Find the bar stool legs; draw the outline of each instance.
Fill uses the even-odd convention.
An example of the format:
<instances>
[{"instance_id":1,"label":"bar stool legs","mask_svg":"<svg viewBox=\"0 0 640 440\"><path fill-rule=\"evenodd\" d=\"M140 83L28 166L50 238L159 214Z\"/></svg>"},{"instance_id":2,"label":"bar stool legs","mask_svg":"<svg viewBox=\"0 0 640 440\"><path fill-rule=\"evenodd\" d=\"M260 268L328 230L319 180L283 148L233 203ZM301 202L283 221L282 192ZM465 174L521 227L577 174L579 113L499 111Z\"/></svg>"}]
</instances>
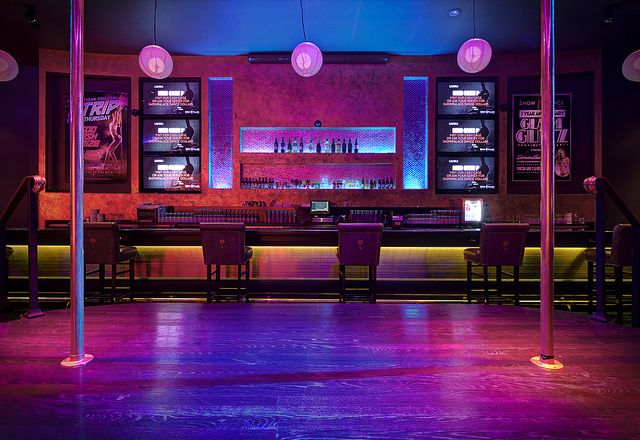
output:
<instances>
[{"instance_id":1,"label":"bar stool legs","mask_svg":"<svg viewBox=\"0 0 640 440\"><path fill-rule=\"evenodd\" d=\"M484 304L489 304L489 293L490 289L489 274L489 265L475 265L483 268L482 274L473 272L473 264L471 261L467 261L466 296L467 302L471 303L472 299L473 285L473 275L483 278L482 289L483 296L481 297ZM503 270L502 266L496 266L496 285L495 292L498 297L502 297L503 285L503 275L511 276L513 279L513 286L514 296L513 300L515 305L519 305L520 297L520 275L519 266L513 266L513 273L511 274Z\"/></svg>"},{"instance_id":2,"label":"bar stool legs","mask_svg":"<svg viewBox=\"0 0 640 440\"><path fill-rule=\"evenodd\" d=\"M375 303L377 299L376 295L377 279L377 266L372 265L367 266L368 272L368 283L369 303ZM339 265L338 273L340 286L339 289L339 303L346 303L346 265Z\"/></svg>"},{"instance_id":3,"label":"bar stool legs","mask_svg":"<svg viewBox=\"0 0 640 440\"><path fill-rule=\"evenodd\" d=\"M221 264L215 264L215 270L212 271L213 264L207 264L207 284L206 299L207 303L211 303L214 298L216 303L221 301ZM245 263L237 265L237 275L236 298L237 302L241 302L242 294L242 276L245 275L245 301L249 303L250 267L250 261L245 262ZM215 272L215 287L212 289L212 277ZM243 266L244 268L244 274L243 271Z\"/></svg>"}]
</instances>

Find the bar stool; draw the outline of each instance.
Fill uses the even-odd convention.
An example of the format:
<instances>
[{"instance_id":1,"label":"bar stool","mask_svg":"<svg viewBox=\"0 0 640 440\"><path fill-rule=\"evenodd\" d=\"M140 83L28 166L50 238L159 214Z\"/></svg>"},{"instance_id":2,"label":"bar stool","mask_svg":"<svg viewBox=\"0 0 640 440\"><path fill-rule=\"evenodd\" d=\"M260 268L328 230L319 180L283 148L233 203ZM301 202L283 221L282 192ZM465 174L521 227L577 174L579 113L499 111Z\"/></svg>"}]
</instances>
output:
<instances>
[{"instance_id":1,"label":"bar stool","mask_svg":"<svg viewBox=\"0 0 640 440\"><path fill-rule=\"evenodd\" d=\"M519 269L522 263L529 224L493 223L495 224L483 224L481 228L479 248L468 248L463 251L464 258L467 263L467 301L471 303L472 295L472 275L483 277L484 304L489 304L488 269L491 265L496 267L496 295L501 296L502 280L502 275L512 276L514 283L514 304L519 305ZM473 266L483 266L483 274L478 274L473 272ZM513 275L502 270L502 266L513 266Z\"/></svg>"},{"instance_id":2,"label":"bar stool","mask_svg":"<svg viewBox=\"0 0 640 440\"><path fill-rule=\"evenodd\" d=\"M336 254L339 262L339 269L340 291L339 302L346 302L346 266L368 266L368 286L369 302L373 303L377 300L375 291L377 279L377 267L380 261L381 242L383 225L380 223L343 223L338 225L338 241L339 243Z\"/></svg>"},{"instance_id":3,"label":"bar stool","mask_svg":"<svg viewBox=\"0 0 640 440\"><path fill-rule=\"evenodd\" d=\"M217 303L220 299L221 294L220 277L220 265L237 265L237 279L236 292L237 302L241 301L241 283L242 275L245 274L245 302L249 301L250 262L253 252L252 248L245 246L245 223L201 223L200 227L204 262L207 266L207 303L212 301L212 276L215 272L215 299ZM215 269L212 273L211 266L215 264Z\"/></svg>"},{"instance_id":4,"label":"bar stool","mask_svg":"<svg viewBox=\"0 0 640 440\"><path fill-rule=\"evenodd\" d=\"M85 276L99 272L99 288L101 299L104 292L105 278L105 265L111 265L111 279L110 302L114 302L116 298L116 284L118 275L128 274L128 296L132 302L135 276L135 261L138 257L137 247L129 246L120 246L120 235L119 226L114 222L93 222L84 224L84 242ZM98 269L87 272L85 267L89 264L98 264ZM128 268L121 271L117 271L118 265L128 264Z\"/></svg>"},{"instance_id":5,"label":"bar stool","mask_svg":"<svg viewBox=\"0 0 640 440\"><path fill-rule=\"evenodd\" d=\"M623 316L623 306L622 299L624 266L631 266L632 262L632 228L630 224L617 224L613 231L611 249L605 249L605 266L613 267L614 271L616 306L616 317L619 322L622 322ZM590 248L583 251L583 258L588 262L588 313L592 313L593 309L594 271L596 256L596 248Z\"/></svg>"}]
</instances>

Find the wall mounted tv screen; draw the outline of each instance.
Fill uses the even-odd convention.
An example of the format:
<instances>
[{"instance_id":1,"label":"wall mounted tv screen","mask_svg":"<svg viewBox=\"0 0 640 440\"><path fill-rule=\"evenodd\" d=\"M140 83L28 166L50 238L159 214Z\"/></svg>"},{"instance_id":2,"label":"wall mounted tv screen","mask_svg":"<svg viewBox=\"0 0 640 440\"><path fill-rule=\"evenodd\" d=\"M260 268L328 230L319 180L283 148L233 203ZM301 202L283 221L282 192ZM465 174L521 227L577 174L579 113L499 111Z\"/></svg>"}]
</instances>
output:
<instances>
[{"instance_id":1,"label":"wall mounted tv screen","mask_svg":"<svg viewBox=\"0 0 640 440\"><path fill-rule=\"evenodd\" d=\"M200 158L196 156L158 156L152 157L144 155L143 160L142 190L150 192L200 192L201 184L201 179Z\"/></svg>"},{"instance_id":2,"label":"wall mounted tv screen","mask_svg":"<svg viewBox=\"0 0 640 440\"><path fill-rule=\"evenodd\" d=\"M196 81L181 81L177 80L167 81L142 81L143 115L174 116L195 116L200 115L200 84Z\"/></svg>"},{"instance_id":3,"label":"wall mounted tv screen","mask_svg":"<svg viewBox=\"0 0 640 440\"><path fill-rule=\"evenodd\" d=\"M438 119L437 136L437 153L495 153L495 121L491 119Z\"/></svg>"},{"instance_id":4,"label":"wall mounted tv screen","mask_svg":"<svg viewBox=\"0 0 640 440\"><path fill-rule=\"evenodd\" d=\"M496 190L495 173L495 157L462 157L438 156L437 179L437 191L443 193L494 193Z\"/></svg>"},{"instance_id":5,"label":"wall mounted tv screen","mask_svg":"<svg viewBox=\"0 0 640 440\"><path fill-rule=\"evenodd\" d=\"M494 81L448 81L442 80L437 83L437 107L438 115L465 116L470 117L495 115L496 101Z\"/></svg>"},{"instance_id":6,"label":"wall mounted tv screen","mask_svg":"<svg viewBox=\"0 0 640 440\"><path fill-rule=\"evenodd\" d=\"M200 121L197 119L146 119L143 121L142 142L143 153L151 152L172 153L177 155L187 153L200 153Z\"/></svg>"}]
</instances>

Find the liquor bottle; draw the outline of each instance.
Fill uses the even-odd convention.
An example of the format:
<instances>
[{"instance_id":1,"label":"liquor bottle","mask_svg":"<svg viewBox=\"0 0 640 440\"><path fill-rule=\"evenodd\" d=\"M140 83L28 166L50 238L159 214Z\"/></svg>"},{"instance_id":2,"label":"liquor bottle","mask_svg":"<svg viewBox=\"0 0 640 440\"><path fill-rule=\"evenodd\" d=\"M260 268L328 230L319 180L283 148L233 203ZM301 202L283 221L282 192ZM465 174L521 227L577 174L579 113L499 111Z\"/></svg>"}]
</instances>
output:
<instances>
[{"instance_id":1,"label":"liquor bottle","mask_svg":"<svg viewBox=\"0 0 640 440\"><path fill-rule=\"evenodd\" d=\"M278 153L279 149L278 147L278 143L277 136L274 143L274 153Z\"/></svg>"},{"instance_id":2,"label":"liquor bottle","mask_svg":"<svg viewBox=\"0 0 640 440\"><path fill-rule=\"evenodd\" d=\"M311 138L309 141L308 147L308 151L309 153L313 153L313 143Z\"/></svg>"},{"instance_id":3,"label":"liquor bottle","mask_svg":"<svg viewBox=\"0 0 640 440\"><path fill-rule=\"evenodd\" d=\"M292 147L291 140L289 137L288 141L287 148L288 153L291 153L292 151Z\"/></svg>"},{"instance_id":4,"label":"liquor bottle","mask_svg":"<svg viewBox=\"0 0 640 440\"><path fill-rule=\"evenodd\" d=\"M336 139L332 138L331 147L331 153L335 153L336 151L335 140Z\"/></svg>"},{"instance_id":5,"label":"liquor bottle","mask_svg":"<svg viewBox=\"0 0 640 440\"><path fill-rule=\"evenodd\" d=\"M346 153L347 151L347 146L344 138L343 137L341 149L342 153Z\"/></svg>"},{"instance_id":6,"label":"liquor bottle","mask_svg":"<svg viewBox=\"0 0 640 440\"><path fill-rule=\"evenodd\" d=\"M300 138L299 149L299 153L304 153L304 142L302 137Z\"/></svg>"},{"instance_id":7,"label":"liquor bottle","mask_svg":"<svg viewBox=\"0 0 640 440\"><path fill-rule=\"evenodd\" d=\"M354 149L354 153L358 153L358 141L356 137L355 142Z\"/></svg>"},{"instance_id":8,"label":"liquor bottle","mask_svg":"<svg viewBox=\"0 0 640 440\"><path fill-rule=\"evenodd\" d=\"M316 149L316 153L321 153L321 145L319 137L317 142Z\"/></svg>"},{"instance_id":9,"label":"liquor bottle","mask_svg":"<svg viewBox=\"0 0 640 440\"><path fill-rule=\"evenodd\" d=\"M282 136L280 146L280 151L281 153L285 153L285 146L284 139Z\"/></svg>"},{"instance_id":10,"label":"liquor bottle","mask_svg":"<svg viewBox=\"0 0 640 440\"><path fill-rule=\"evenodd\" d=\"M361 180L360 188L363 189L367 188L366 187L366 182L364 177L362 177Z\"/></svg>"},{"instance_id":11,"label":"liquor bottle","mask_svg":"<svg viewBox=\"0 0 640 440\"><path fill-rule=\"evenodd\" d=\"M390 188L393 189L395 188L392 176L390 179Z\"/></svg>"},{"instance_id":12,"label":"liquor bottle","mask_svg":"<svg viewBox=\"0 0 640 440\"><path fill-rule=\"evenodd\" d=\"M330 147L329 142L327 137L325 140L324 149L325 154L330 152Z\"/></svg>"},{"instance_id":13,"label":"liquor bottle","mask_svg":"<svg viewBox=\"0 0 640 440\"><path fill-rule=\"evenodd\" d=\"M293 146L292 150L289 152L298 152L298 146L296 138L294 136Z\"/></svg>"},{"instance_id":14,"label":"liquor bottle","mask_svg":"<svg viewBox=\"0 0 640 440\"><path fill-rule=\"evenodd\" d=\"M347 152L349 153L353 153L353 146L350 138L349 137L348 143L348 147Z\"/></svg>"}]
</instances>

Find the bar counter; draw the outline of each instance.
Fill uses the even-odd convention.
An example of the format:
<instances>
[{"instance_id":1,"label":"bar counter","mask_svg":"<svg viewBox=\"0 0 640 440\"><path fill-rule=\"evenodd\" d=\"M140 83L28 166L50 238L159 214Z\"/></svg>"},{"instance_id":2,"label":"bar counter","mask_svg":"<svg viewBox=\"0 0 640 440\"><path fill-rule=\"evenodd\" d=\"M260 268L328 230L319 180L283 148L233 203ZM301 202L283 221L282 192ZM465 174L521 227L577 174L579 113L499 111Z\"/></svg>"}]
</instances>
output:
<instances>
[{"instance_id":1,"label":"bar counter","mask_svg":"<svg viewBox=\"0 0 640 440\"><path fill-rule=\"evenodd\" d=\"M384 229L380 265L378 271L378 290L382 298L464 300L466 272L463 248L478 246L479 229L436 228L432 229ZM254 249L251 265L252 290L258 297L334 297L338 287L336 250L338 235L336 227L250 227L246 231L246 244ZM128 227L123 225L121 231L123 243L137 247L140 256L136 263L136 290L140 295L165 297L171 296L203 298L207 273L202 258L199 230L195 227ZM556 294L558 299L578 299L582 304L586 298L586 264L582 257L583 249L594 246L594 231L560 229L556 235ZM69 231L63 227L38 230L40 291L60 295L68 294L69 254ZM531 230L528 235L527 247L521 271L523 302L536 301L538 293L540 258L539 231ZM7 243L16 250L10 261L10 292L26 291L27 263L26 230L9 229ZM367 278L365 268L349 268L349 277ZM226 266L222 279L233 280L236 276L235 267Z\"/></svg>"}]
</instances>

